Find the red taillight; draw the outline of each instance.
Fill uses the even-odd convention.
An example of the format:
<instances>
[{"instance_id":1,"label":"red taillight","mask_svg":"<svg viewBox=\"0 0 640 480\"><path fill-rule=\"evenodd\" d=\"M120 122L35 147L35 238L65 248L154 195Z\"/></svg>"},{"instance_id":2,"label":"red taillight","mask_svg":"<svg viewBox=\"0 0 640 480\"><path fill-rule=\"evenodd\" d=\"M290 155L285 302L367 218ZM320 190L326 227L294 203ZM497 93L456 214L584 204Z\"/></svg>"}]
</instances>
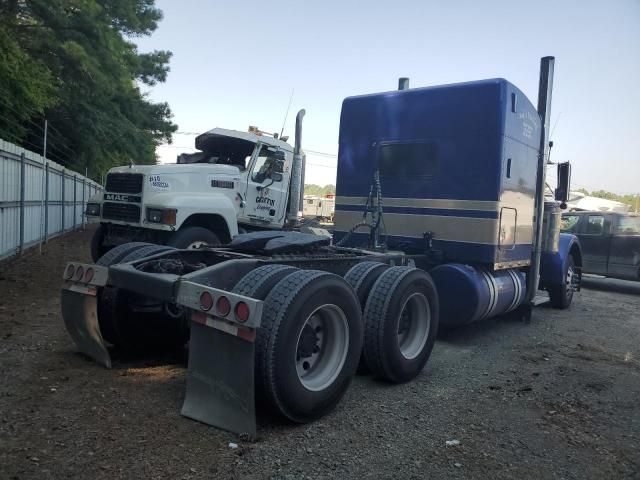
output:
<instances>
[{"instance_id":1,"label":"red taillight","mask_svg":"<svg viewBox=\"0 0 640 480\"><path fill-rule=\"evenodd\" d=\"M82 266L78 266L76 270L75 277L74 277L76 281L78 281L82 280L84 274L84 270Z\"/></svg>"},{"instance_id":2,"label":"red taillight","mask_svg":"<svg viewBox=\"0 0 640 480\"><path fill-rule=\"evenodd\" d=\"M66 279L70 279L74 276L75 270L75 269L74 265L70 264L69 264L65 272L65 277Z\"/></svg>"},{"instance_id":3,"label":"red taillight","mask_svg":"<svg viewBox=\"0 0 640 480\"><path fill-rule=\"evenodd\" d=\"M250 315L250 311L249 306L245 303L241 301L237 303L235 309L235 313L237 320L243 323L247 321Z\"/></svg>"},{"instance_id":4,"label":"red taillight","mask_svg":"<svg viewBox=\"0 0 640 480\"><path fill-rule=\"evenodd\" d=\"M218 300L216 304L217 313L222 316L224 316L228 315L231 309L231 305L230 302L227 297L221 296Z\"/></svg>"},{"instance_id":5,"label":"red taillight","mask_svg":"<svg viewBox=\"0 0 640 480\"><path fill-rule=\"evenodd\" d=\"M85 283L89 283L93 278L94 274L94 272L93 268L89 267L86 271L84 275L84 281Z\"/></svg>"},{"instance_id":6,"label":"red taillight","mask_svg":"<svg viewBox=\"0 0 640 480\"><path fill-rule=\"evenodd\" d=\"M200 308L205 311L209 311L212 308L213 304L213 299L212 295L208 292L204 291L200 296Z\"/></svg>"}]
</instances>

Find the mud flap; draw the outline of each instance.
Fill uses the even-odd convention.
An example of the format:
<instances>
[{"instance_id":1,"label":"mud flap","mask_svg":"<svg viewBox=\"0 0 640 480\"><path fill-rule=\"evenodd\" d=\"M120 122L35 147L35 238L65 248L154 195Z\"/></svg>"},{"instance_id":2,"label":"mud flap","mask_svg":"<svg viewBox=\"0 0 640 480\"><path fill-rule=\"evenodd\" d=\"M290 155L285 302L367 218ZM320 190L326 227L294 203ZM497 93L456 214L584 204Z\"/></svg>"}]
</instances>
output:
<instances>
[{"instance_id":1,"label":"mud flap","mask_svg":"<svg viewBox=\"0 0 640 480\"><path fill-rule=\"evenodd\" d=\"M185 416L219 428L256 439L256 427L254 389L254 350L255 330L242 331L209 317L195 313L191 325L186 394L181 413Z\"/></svg>"},{"instance_id":2,"label":"mud flap","mask_svg":"<svg viewBox=\"0 0 640 480\"><path fill-rule=\"evenodd\" d=\"M111 359L101 334L97 316L97 304L96 289L89 287L72 286L71 289L63 288L61 295L62 316L67 330L73 339L79 351L106 367L111 369Z\"/></svg>"}]
</instances>

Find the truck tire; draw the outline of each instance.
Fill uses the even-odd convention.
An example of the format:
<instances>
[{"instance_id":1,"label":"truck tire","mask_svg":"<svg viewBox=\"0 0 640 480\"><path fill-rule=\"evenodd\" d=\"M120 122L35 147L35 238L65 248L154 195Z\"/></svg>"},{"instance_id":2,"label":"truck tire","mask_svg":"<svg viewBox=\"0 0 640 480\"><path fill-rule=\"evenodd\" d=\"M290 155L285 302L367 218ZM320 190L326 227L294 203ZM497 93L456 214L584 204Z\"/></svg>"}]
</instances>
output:
<instances>
[{"instance_id":1,"label":"truck tire","mask_svg":"<svg viewBox=\"0 0 640 480\"><path fill-rule=\"evenodd\" d=\"M363 312L371 288L380 275L389 268L389 265L378 262L367 261L358 264L353 267L345 274L344 278L353 288L358 298ZM363 350L358 366L357 373L362 375L370 373L370 369L367 365Z\"/></svg>"},{"instance_id":2,"label":"truck tire","mask_svg":"<svg viewBox=\"0 0 640 480\"><path fill-rule=\"evenodd\" d=\"M261 300L264 300L273 287L283 278L298 269L290 266L277 264L267 265L257 268L246 275L237 283L232 292L241 295Z\"/></svg>"},{"instance_id":3,"label":"truck tire","mask_svg":"<svg viewBox=\"0 0 640 480\"><path fill-rule=\"evenodd\" d=\"M152 245L153 244L142 242L132 242L120 245L113 248L106 253L97 260L95 264L102 266L109 266L117 264L125 257L133 251Z\"/></svg>"},{"instance_id":4,"label":"truck tire","mask_svg":"<svg viewBox=\"0 0 640 480\"><path fill-rule=\"evenodd\" d=\"M94 263L106 253L109 249L105 248L102 244L104 236L104 231L101 225L95 231L91 241L90 247L90 251L92 259Z\"/></svg>"},{"instance_id":5,"label":"truck tire","mask_svg":"<svg viewBox=\"0 0 640 480\"><path fill-rule=\"evenodd\" d=\"M363 327L360 309L354 292L344 279L334 274L312 270L297 270L279 281L266 297L261 328L257 330L255 366L256 388L258 397L264 399L281 415L293 422L304 423L321 417L334 408L345 393L357 367L362 344Z\"/></svg>"},{"instance_id":6,"label":"truck tire","mask_svg":"<svg viewBox=\"0 0 640 480\"><path fill-rule=\"evenodd\" d=\"M564 271L564 279L565 281L563 285L555 285L549 287L548 291L552 307L558 309L567 309L571 304L574 292L571 286L571 280L575 274L575 263L573 257L569 255L567 265Z\"/></svg>"},{"instance_id":7,"label":"truck tire","mask_svg":"<svg viewBox=\"0 0 640 480\"><path fill-rule=\"evenodd\" d=\"M149 244L147 245L129 252L124 257L119 260L119 263L124 263L132 261L137 260L171 250L174 250L174 248L169 246L157 245Z\"/></svg>"},{"instance_id":8,"label":"truck tire","mask_svg":"<svg viewBox=\"0 0 640 480\"><path fill-rule=\"evenodd\" d=\"M363 311L371 288L379 276L391 266L378 262L367 261L358 264L353 267L345 274L344 278L352 287L356 293Z\"/></svg>"},{"instance_id":9,"label":"truck tire","mask_svg":"<svg viewBox=\"0 0 640 480\"><path fill-rule=\"evenodd\" d=\"M202 227L192 226L174 232L167 243L167 245L180 249L192 249L199 248L204 245L216 246L221 244L218 235L207 229Z\"/></svg>"},{"instance_id":10,"label":"truck tire","mask_svg":"<svg viewBox=\"0 0 640 480\"><path fill-rule=\"evenodd\" d=\"M104 338L113 345L123 350L130 351L169 349L177 348L185 344L189 337L189 322L186 317L178 318L159 311L146 312L134 310L131 305L140 304L142 297L132 292L123 289L112 287L106 287L103 291L98 304L98 316L100 328ZM173 249L166 246L150 245L131 252L123 258L122 262L133 261Z\"/></svg>"},{"instance_id":11,"label":"truck tire","mask_svg":"<svg viewBox=\"0 0 640 480\"><path fill-rule=\"evenodd\" d=\"M395 383L406 382L416 377L423 369L431 353L436 338L438 326L438 300L436 288L429 274L422 270L409 267L391 267L380 275L369 294L364 311L365 332L364 339L364 352L367 364L377 377Z\"/></svg>"}]
</instances>

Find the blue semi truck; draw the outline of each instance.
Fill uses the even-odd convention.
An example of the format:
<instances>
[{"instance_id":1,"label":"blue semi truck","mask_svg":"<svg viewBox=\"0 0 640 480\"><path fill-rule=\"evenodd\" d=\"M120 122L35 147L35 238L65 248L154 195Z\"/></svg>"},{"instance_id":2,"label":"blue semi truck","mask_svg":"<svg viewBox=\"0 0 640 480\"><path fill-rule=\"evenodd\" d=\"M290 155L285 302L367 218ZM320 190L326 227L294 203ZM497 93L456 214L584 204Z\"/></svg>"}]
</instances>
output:
<instances>
[{"instance_id":1,"label":"blue semi truck","mask_svg":"<svg viewBox=\"0 0 640 480\"><path fill-rule=\"evenodd\" d=\"M439 328L452 328L510 312L527 320L543 292L556 308L567 308L580 284L582 252L576 236L560 233L560 208L569 190L568 164L559 165L559 182L555 201L545 201L545 173L554 58L545 56L542 60L537 110L520 90L503 78L411 90L403 78L397 91L350 97L343 101L340 126L334 238L291 231L259 231L237 235L225 246L186 250L135 242L114 247L94 264L69 263L64 273L61 308L65 324L80 351L110 368L110 349L159 350L189 344L187 387L182 413L188 417L241 434L256 436L255 401L264 402L290 421L307 422L321 417L336 406L360 365L388 383L409 382L423 370L432 350ZM291 180L304 183L304 157L300 145L302 115L298 116ZM300 195L289 195L290 210L298 212Z\"/></svg>"}]
</instances>

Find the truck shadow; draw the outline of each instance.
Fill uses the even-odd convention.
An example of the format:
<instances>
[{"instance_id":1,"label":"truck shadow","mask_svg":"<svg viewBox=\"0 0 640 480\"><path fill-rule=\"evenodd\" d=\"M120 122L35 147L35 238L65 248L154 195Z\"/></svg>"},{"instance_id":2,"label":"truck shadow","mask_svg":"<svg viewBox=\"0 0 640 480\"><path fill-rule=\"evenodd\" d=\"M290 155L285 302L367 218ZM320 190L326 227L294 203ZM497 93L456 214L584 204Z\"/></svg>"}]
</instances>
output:
<instances>
[{"instance_id":1,"label":"truck shadow","mask_svg":"<svg viewBox=\"0 0 640 480\"><path fill-rule=\"evenodd\" d=\"M508 314L483 320L466 325L454 328L446 329L441 328L438 332L437 341L455 345L464 345L477 344L479 340L501 336L516 329L526 329L530 325L519 316L513 313ZM531 321L535 323L535 312L534 317Z\"/></svg>"},{"instance_id":2,"label":"truck shadow","mask_svg":"<svg viewBox=\"0 0 640 480\"><path fill-rule=\"evenodd\" d=\"M582 279L582 287L586 289L636 295L640 295L640 282L631 281L608 278L584 276Z\"/></svg>"},{"instance_id":3,"label":"truck shadow","mask_svg":"<svg viewBox=\"0 0 640 480\"><path fill-rule=\"evenodd\" d=\"M159 351L161 350L142 350L135 352L121 350L114 347L108 348L112 361L112 368L116 370L132 368L159 367L158 366L176 365L186 367L188 359L188 349L186 345L185 346L169 350Z\"/></svg>"}]
</instances>

